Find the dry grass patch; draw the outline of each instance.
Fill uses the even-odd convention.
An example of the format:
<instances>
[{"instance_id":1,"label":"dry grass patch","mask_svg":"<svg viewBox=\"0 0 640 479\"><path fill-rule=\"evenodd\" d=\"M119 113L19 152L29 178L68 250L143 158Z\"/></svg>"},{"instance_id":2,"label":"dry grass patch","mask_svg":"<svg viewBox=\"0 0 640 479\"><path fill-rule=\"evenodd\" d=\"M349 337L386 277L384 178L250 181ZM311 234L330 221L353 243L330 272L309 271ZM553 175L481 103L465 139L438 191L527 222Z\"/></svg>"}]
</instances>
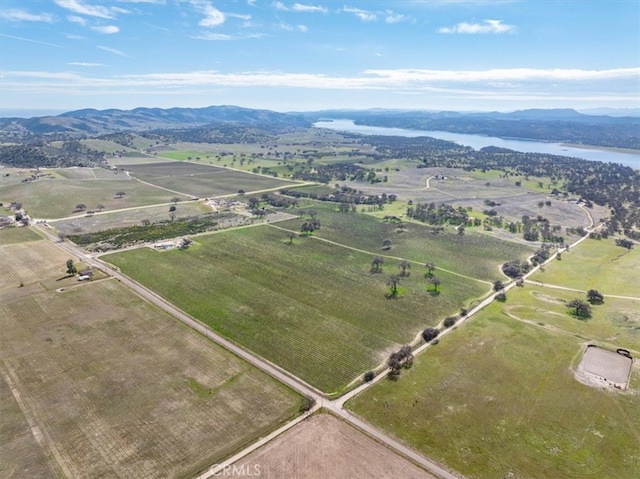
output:
<instances>
[{"instance_id":1,"label":"dry grass patch","mask_svg":"<svg viewBox=\"0 0 640 479\"><path fill-rule=\"evenodd\" d=\"M328 414L321 414L308 419L235 464L236 470L255 473L259 471L261 479L319 479L323 478L378 479L433 479L433 476L342 421Z\"/></svg>"},{"instance_id":2,"label":"dry grass patch","mask_svg":"<svg viewBox=\"0 0 640 479\"><path fill-rule=\"evenodd\" d=\"M300 402L298 396L251 366L213 344L133 294L116 280L87 282L60 292L42 287L39 283L15 290L24 292L20 296L4 295L0 305L0 358L4 382L8 377L18 392L23 404L14 395L2 394L3 427L26 439L25 421L43 433L39 452L33 439L27 448L14 438L0 449L0 464L9 464L12 471L23 471L37 454L48 458L51 467L70 477L126 477L147 478L188 476L227 456L297 414ZM55 246L35 241L31 246L42 260L42 270L31 264L29 268L43 284L55 280L60 259L67 255L55 256ZM5 264L3 255L3 275L16 275L21 266L18 260Z\"/></svg>"}]
</instances>

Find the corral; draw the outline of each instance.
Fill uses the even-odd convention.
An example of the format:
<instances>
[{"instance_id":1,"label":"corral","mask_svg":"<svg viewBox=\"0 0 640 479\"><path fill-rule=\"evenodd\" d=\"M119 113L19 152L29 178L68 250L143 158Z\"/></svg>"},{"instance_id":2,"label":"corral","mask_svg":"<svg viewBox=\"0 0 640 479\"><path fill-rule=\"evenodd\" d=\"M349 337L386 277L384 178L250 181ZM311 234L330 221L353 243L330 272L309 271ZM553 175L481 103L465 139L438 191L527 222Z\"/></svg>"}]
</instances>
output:
<instances>
[{"instance_id":1,"label":"corral","mask_svg":"<svg viewBox=\"0 0 640 479\"><path fill-rule=\"evenodd\" d=\"M593 345L589 345L586 350L580 363L576 371L576 379L581 382L591 386L612 387L618 389L626 389L631 371L633 360L630 356L616 352L597 347Z\"/></svg>"}]
</instances>

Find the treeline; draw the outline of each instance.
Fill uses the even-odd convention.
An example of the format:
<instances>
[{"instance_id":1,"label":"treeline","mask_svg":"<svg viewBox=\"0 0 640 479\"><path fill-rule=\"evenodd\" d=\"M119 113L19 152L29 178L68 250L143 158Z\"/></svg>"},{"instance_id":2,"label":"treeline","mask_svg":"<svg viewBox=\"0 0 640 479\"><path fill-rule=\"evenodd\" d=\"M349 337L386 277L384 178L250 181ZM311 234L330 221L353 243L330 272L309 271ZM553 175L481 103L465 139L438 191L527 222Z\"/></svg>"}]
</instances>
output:
<instances>
[{"instance_id":1,"label":"treeline","mask_svg":"<svg viewBox=\"0 0 640 479\"><path fill-rule=\"evenodd\" d=\"M371 116L357 120L357 124L431 131L444 131L467 134L475 134L507 138L517 138L556 142L625 148L640 149L640 118L585 117L578 120L560 119L555 120L533 119L506 119L488 118L480 116L439 118L420 116L410 116L382 115L380 116Z\"/></svg>"},{"instance_id":2,"label":"treeline","mask_svg":"<svg viewBox=\"0 0 640 479\"><path fill-rule=\"evenodd\" d=\"M220 219L231 214L219 214L203 215L172 221L160 221L155 223L115 228L91 233L68 235L69 239L78 245L85 246L92 245L87 249L95 251L106 251L134 245L160 241L165 239L197 234L218 228Z\"/></svg>"},{"instance_id":3,"label":"treeline","mask_svg":"<svg viewBox=\"0 0 640 479\"><path fill-rule=\"evenodd\" d=\"M298 189L281 189L280 192L283 195L290 196L296 198L309 198L315 200L336 203L343 205L382 205L393 202L397 199L397 195L383 193L380 195L367 195L355 189L345 186L337 188L330 193L321 193L309 192Z\"/></svg>"},{"instance_id":4,"label":"treeline","mask_svg":"<svg viewBox=\"0 0 640 479\"><path fill-rule=\"evenodd\" d=\"M372 136L363 141L376 147L377 151L389 158L405 158L419 162L417 168L436 167L459 168L470 171L475 170L497 170L503 172L505 177L514 176L548 178L557 192L562 189L585 200L586 204L593 203L611 208L611 216L607 225L611 233L623 233L631 237L638 236L637 230L640 226L640 171L623 165L541 153L524 153L498 148L490 147L477 151L457 145L453 148L436 149L432 140L425 138L411 138Z\"/></svg>"},{"instance_id":5,"label":"treeline","mask_svg":"<svg viewBox=\"0 0 640 479\"><path fill-rule=\"evenodd\" d=\"M103 166L106 164L103 154L94 150L88 148L76 140L64 141L60 148L51 146L48 142L39 141L24 145L6 145L0 146L0 164L19 168L60 167L82 166L86 167Z\"/></svg>"},{"instance_id":6,"label":"treeline","mask_svg":"<svg viewBox=\"0 0 640 479\"><path fill-rule=\"evenodd\" d=\"M217 124L219 125L196 128L180 129L157 129L140 135L156 140L158 136L164 137L165 141L170 143L179 142L212 143L233 144L264 143L277 141L277 135L283 132L281 127L273 126L263 126L259 127L230 124Z\"/></svg>"},{"instance_id":7,"label":"treeline","mask_svg":"<svg viewBox=\"0 0 640 479\"><path fill-rule=\"evenodd\" d=\"M328 165L319 165L312 168L297 171L291 175L292 178L306 181L316 181L325 184L336 181L352 181L373 183L384 182L387 178L378 178L375 171L371 169L366 169L352 163L336 163Z\"/></svg>"}]
</instances>

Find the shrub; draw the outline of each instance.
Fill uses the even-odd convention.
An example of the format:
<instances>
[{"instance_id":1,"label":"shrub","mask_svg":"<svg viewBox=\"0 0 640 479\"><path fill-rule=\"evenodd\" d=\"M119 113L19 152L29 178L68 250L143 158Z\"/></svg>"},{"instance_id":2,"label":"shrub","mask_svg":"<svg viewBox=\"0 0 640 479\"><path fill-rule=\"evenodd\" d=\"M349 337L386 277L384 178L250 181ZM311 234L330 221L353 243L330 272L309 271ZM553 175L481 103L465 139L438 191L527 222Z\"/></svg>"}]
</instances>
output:
<instances>
[{"instance_id":1,"label":"shrub","mask_svg":"<svg viewBox=\"0 0 640 479\"><path fill-rule=\"evenodd\" d=\"M422 336L426 343L436 338L439 334L439 330L435 328L427 328L422 332Z\"/></svg>"},{"instance_id":2,"label":"shrub","mask_svg":"<svg viewBox=\"0 0 640 479\"><path fill-rule=\"evenodd\" d=\"M456 317L450 316L452 317L447 317L444 321L444 323L443 323L446 328L450 328L451 327L456 323L457 319Z\"/></svg>"}]
</instances>

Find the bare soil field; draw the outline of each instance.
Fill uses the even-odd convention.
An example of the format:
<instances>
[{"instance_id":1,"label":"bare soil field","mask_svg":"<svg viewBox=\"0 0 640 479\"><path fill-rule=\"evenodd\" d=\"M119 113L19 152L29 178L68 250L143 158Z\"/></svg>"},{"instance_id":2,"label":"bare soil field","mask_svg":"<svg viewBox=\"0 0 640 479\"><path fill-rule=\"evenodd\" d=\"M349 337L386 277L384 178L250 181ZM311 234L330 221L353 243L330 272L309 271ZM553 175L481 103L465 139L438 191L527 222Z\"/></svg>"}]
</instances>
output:
<instances>
[{"instance_id":1,"label":"bare soil field","mask_svg":"<svg viewBox=\"0 0 640 479\"><path fill-rule=\"evenodd\" d=\"M632 362L631 358L606 349L590 346L586 350L576 372L576 379L588 385L614 387L620 389L625 389L631 372Z\"/></svg>"},{"instance_id":2,"label":"bare soil field","mask_svg":"<svg viewBox=\"0 0 640 479\"><path fill-rule=\"evenodd\" d=\"M24 244L3 246L0 252L2 263L2 300L0 304L0 392L2 419L0 430L14 439L0 445L0 465L3 477L46 477L50 475L73 477L123 477L148 478L188 476L227 456L297 414L300 404L299 396L246 363L215 345L133 294L114 279L80 283L72 277L73 286L51 289L67 259L67 255L50 243L36 241ZM31 283L21 287L14 286L16 278L31 278Z\"/></svg>"},{"instance_id":3,"label":"bare soil field","mask_svg":"<svg viewBox=\"0 0 640 479\"><path fill-rule=\"evenodd\" d=\"M433 476L342 421L328 414L319 414L308 419L235 464L238 477L248 477L251 472L254 476L259 471L261 479L311 479L334 478L365 479L433 479Z\"/></svg>"}]
</instances>

